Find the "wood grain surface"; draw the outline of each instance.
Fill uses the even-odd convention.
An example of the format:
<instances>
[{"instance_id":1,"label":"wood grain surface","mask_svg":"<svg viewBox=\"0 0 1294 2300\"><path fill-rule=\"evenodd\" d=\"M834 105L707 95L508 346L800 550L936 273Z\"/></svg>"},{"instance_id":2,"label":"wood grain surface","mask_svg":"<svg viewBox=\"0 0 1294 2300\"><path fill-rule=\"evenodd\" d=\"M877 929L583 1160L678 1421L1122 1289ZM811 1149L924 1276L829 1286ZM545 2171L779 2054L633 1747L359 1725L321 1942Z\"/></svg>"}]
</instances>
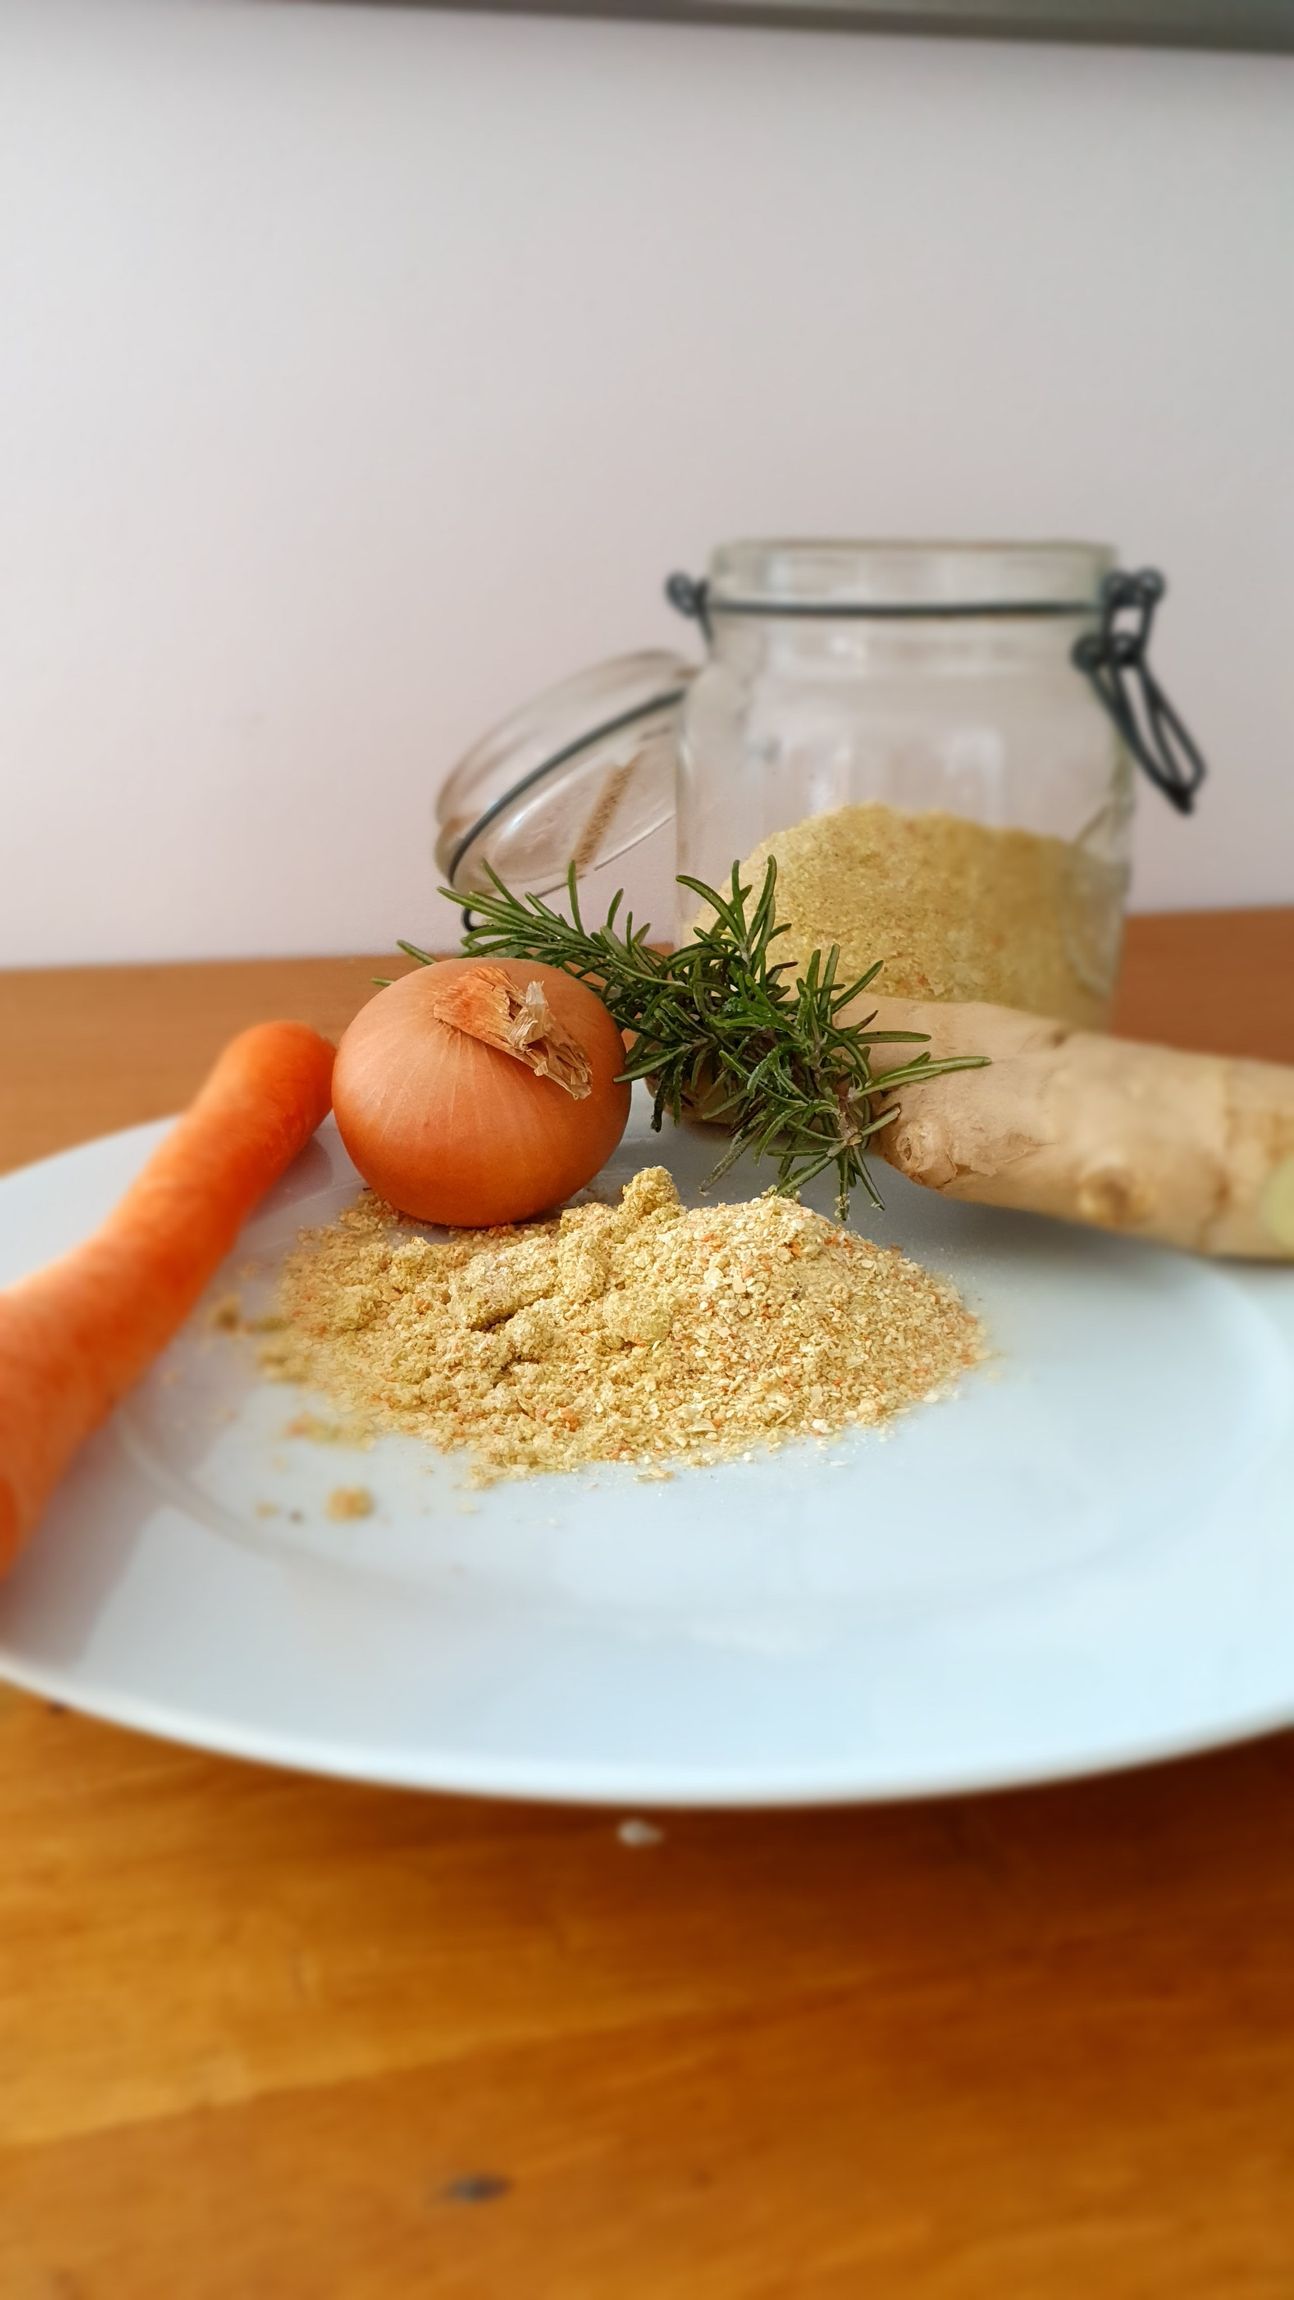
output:
<instances>
[{"instance_id":1,"label":"wood grain surface","mask_svg":"<svg viewBox=\"0 0 1294 2300\"><path fill-rule=\"evenodd\" d=\"M913 1807L796 1815L658 1816L659 1842L624 1843L613 1815L367 1791L187 1754L0 1692L0 2300L1159 2300L1290 2300L1294 2292L1294 1739L1066 1789ZM337 1030L366 992L368 961L314 960L0 975L0 1166L175 1107L233 1028L279 1011ZM1141 1035L1294 1059L1294 911L1138 920L1132 929L1120 1026Z\"/></svg>"}]
</instances>

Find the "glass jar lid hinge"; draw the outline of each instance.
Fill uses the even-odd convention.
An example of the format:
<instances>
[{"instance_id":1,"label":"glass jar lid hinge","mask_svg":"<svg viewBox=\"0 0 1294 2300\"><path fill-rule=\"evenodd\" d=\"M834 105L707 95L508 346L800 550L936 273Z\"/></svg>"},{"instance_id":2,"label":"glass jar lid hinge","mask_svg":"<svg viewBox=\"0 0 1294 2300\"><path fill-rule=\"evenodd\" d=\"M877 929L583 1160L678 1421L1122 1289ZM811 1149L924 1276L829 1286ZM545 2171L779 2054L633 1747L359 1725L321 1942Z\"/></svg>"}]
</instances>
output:
<instances>
[{"instance_id":1,"label":"glass jar lid hinge","mask_svg":"<svg viewBox=\"0 0 1294 2300\"><path fill-rule=\"evenodd\" d=\"M1160 791L1180 813L1189 814L1207 770L1201 753L1149 666L1147 652L1155 610L1167 587L1162 574L1151 568L1132 574L1115 571L1103 581L1100 626L1076 640L1072 660L1084 672L1129 752ZM1131 622L1119 622L1124 613L1132 615Z\"/></svg>"}]
</instances>

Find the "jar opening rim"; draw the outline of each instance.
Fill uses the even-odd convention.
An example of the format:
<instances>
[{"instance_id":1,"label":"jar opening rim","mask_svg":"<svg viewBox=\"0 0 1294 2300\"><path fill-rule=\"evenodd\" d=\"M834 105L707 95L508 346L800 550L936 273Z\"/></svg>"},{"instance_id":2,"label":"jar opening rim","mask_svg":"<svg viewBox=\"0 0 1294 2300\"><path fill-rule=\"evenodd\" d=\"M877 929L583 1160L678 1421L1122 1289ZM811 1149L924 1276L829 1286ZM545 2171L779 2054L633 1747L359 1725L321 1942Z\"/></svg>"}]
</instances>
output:
<instances>
[{"instance_id":1,"label":"jar opening rim","mask_svg":"<svg viewBox=\"0 0 1294 2300\"><path fill-rule=\"evenodd\" d=\"M711 612L920 616L1027 613L1084 614L1098 607L1103 581L1117 563L1111 546L1076 541L984 542L767 538L723 544L711 556L706 594Z\"/></svg>"}]
</instances>

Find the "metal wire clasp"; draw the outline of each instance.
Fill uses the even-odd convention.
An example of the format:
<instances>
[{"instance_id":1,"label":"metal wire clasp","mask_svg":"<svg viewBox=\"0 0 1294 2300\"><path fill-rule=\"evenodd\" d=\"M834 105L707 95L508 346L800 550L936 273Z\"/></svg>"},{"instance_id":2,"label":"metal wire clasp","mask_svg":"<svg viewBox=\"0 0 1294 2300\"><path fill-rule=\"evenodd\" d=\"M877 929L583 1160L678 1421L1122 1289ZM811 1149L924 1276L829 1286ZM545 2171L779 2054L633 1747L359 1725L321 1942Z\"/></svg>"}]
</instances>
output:
<instances>
[{"instance_id":1,"label":"metal wire clasp","mask_svg":"<svg viewBox=\"0 0 1294 2300\"><path fill-rule=\"evenodd\" d=\"M1102 584L1100 626L1075 641L1071 660L1086 676L1128 750L1151 780L1180 813L1189 814L1207 770L1200 751L1153 674L1146 658L1155 611L1167 588L1163 575L1152 568L1134 573L1115 571ZM1133 620L1122 623L1118 619L1127 613Z\"/></svg>"},{"instance_id":2,"label":"metal wire clasp","mask_svg":"<svg viewBox=\"0 0 1294 2300\"><path fill-rule=\"evenodd\" d=\"M668 601L681 615L697 622L708 644L712 636L708 603L708 583L704 578L696 579L682 572L676 572L666 580L665 594Z\"/></svg>"}]
</instances>

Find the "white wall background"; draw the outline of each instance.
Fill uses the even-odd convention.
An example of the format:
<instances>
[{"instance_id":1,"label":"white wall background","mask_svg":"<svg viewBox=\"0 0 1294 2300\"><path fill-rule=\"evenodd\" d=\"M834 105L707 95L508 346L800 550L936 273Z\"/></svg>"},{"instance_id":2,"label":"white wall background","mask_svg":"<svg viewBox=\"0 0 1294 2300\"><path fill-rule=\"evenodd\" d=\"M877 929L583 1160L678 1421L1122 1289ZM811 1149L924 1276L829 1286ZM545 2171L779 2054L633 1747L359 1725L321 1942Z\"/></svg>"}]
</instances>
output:
<instances>
[{"instance_id":1,"label":"white wall background","mask_svg":"<svg viewBox=\"0 0 1294 2300\"><path fill-rule=\"evenodd\" d=\"M682 636L658 595L662 575L728 535L764 531L1108 536L1173 577L1158 659L1215 765L1202 815L1182 825L1149 793L1141 810L1138 900L1145 906L1294 898L1294 62L551 21L240 0L0 1L0 886L0 962L366 948L434 930L427 827L434 787L456 755L501 709L599 653Z\"/></svg>"}]
</instances>

